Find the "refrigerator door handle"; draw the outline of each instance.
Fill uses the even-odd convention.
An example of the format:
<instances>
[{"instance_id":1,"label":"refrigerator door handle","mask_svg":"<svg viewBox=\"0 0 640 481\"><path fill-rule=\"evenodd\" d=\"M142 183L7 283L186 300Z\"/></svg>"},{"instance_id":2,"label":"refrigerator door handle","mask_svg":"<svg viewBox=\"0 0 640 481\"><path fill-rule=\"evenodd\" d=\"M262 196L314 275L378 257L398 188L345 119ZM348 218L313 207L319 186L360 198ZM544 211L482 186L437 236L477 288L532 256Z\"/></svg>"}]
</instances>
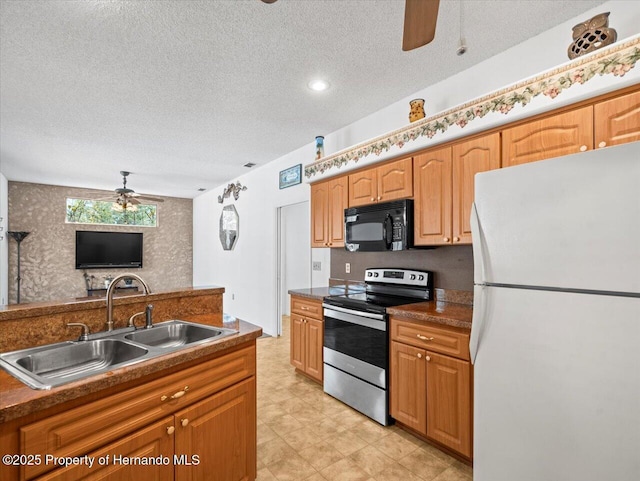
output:
<instances>
[{"instance_id":1,"label":"refrigerator door handle","mask_svg":"<svg viewBox=\"0 0 640 481\"><path fill-rule=\"evenodd\" d=\"M472 235L472 244L474 267L474 284L483 284L487 281L485 265L484 241L483 237L476 205L474 201L472 205L470 219L470 223Z\"/></svg>"},{"instance_id":2,"label":"refrigerator door handle","mask_svg":"<svg viewBox=\"0 0 640 481\"><path fill-rule=\"evenodd\" d=\"M484 240L475 201L472 206L470 221L473 241L472 245L474 262L474 300L472 324L469 347L470 349L471 362L475 363L481 335L485 323L486 295L486 288L485 284L486 280Z\"/></svg>"}]
</instances>

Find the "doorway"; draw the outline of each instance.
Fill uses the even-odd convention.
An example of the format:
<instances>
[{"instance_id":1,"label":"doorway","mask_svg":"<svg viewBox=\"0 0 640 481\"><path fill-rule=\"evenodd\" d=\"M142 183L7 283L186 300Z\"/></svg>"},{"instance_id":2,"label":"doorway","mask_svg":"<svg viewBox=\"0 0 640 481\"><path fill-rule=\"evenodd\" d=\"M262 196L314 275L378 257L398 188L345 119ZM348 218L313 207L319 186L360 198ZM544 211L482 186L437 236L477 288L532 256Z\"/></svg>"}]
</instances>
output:
<instances>
[{"instance_id":1,"label":"doorway","mask_svg":"<svg viewBox=\"0 0 640 481\"><path fill-rule=\"evenodd\" d=\"M277 230L278 234L277 247L277 335L282 335L282 315L290 315L290 297L288 293L289 289L301 289L311 287L311 271L310 222L309 201L278 207L277 212Z\"/></svg>"}]
</instances>

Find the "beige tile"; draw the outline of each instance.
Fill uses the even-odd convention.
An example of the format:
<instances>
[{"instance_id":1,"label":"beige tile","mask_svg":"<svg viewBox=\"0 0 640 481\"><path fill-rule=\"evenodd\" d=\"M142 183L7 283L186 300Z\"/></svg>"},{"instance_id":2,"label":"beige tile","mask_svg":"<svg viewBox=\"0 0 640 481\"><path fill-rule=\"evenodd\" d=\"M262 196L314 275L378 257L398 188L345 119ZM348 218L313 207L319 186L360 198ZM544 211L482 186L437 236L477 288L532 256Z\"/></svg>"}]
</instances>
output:
<instances>
[{"instance_id":1,"label":"beige tile","mask_svg":"<svg viewBox=\"0 0 640 481\"><path fill-rule=\"evenodd\" d=\"M394 460L388 457L376 448L372 446L367 446L349 455L349 458L353 460L356 464L371 476L375 477L376 474L382 471L394 463Z\"/></svg>"},{"instance_id":2,"label":"beige tile","mask_svg":"<svg viewBox=\"0 0 640 481\"><path fill-rule=\"evenodd\" d=\"M327 481L320 473L316 473L311 476L305 479L307 480L304 481Z\"/></svg>"},{"instance_id":3,"label":"beige tile","mask_svg":"<svg viewBox=\"0 0 640 481\"><path fill-rule=\"evenodd\" d=\"M397 463L393 463L382 471L376 474L375 479L377 481L423 481L417 476L412 473L401 465Z\"/></svg>"},{"instance_id":4,"label":"beige tile","mask_svg":"<svg viewBox=\"0 0 640 481\"><path fill-rule=\"evenodd\" d=\"M329 443L322 441L321 442L311 447L306 448L298 452L299 455L312 465L315 469L320 470L342 459L345 457Z\"/></svg>"},{"instance_id":5,"label":"beige tile","mask_svg":"<svg viewBox=\"0 0 640 481\"><path fill-rule=\"evenodd\" d=\"M385 454L393 459L398 460L419 448L416 445L406 440L397 433L392 433L387 436L383 437L372 443L376 447Z\"/></svg>"},{"instance_id":6,"label":"beige tile","mask_svg":"<svg viewBox=\"0 0 640 481\"><path fill-rule=\"evenodd\" d=\"M398 427L395 431L397 434L406 440L419 447L423 447L428 443L426 443L415 436L409 432L404 430Z\"/></svg>"},{"instance_id":7,"label":"beige tile","mask_svg":"<svg viewBox=\"0 0 640 481\"><path fill-rule=\"evenodd\" d=\"M430 481L438 476L450 466L440 459L421 449L417 449L399 460L398 463L424 480Z\"/></svg>"},{"instance_id":8,"label":"beige tile","mask_svg":"<svg viewBox=\"0 0 640 481\"><path fill-rule=\"evenodd\" d=\"M266 466L287 456L295 455L295 451L283 440L278 437L274 439L257 445L257 456Z\"/></svg>"},{"instance_id":9,"label":"beige tile","mask_svg":"<svg viewBox=\"0 0 640 481\"><path fill-rule=\"evenodd\" d=\"M443 471L440 475L433 479L433 481L472 481L472 477L469 476L464 472L456 467L452 466Z\"/></svg>"},{"instance_id":10,"label":"beige tile","mask_svg":"<svg viewBox=\"0 0 640 481\"><path fill-rule=\"evenodd\" d=\"M290 389L285 387L285 388L275 390L269 393L269 397L276 403L280 403L286 400L296 397L296 395L290 391Z\"/></svg>"},{"instance_id":11,"label":"beige tile","mask_svg":"<svg viewBox=\"0 0 640 481\"><path fill-rule=\"evenodd\" d=\"M281 438L291 446L294 450L298 452L302 450L315 445L319 443L322 440L307 426L300 429L283 434Z\"/></svg>"},{"instance_id":12,"label":"beige tile","mask_svg":"<svg viewBox=\"0 0 640 481\"><path fill-rule=\"evenodd\" d=\"M263 469L259 469L258 468L256 481L277 481L277 478L267 469L269 468L261 468Z\"/></svg>"},{"instance_id":13,"label":"beige tile","mask_svg":"<svg viewBox=\"0 0 640 481\"><path fill-rule=\"evenodd\" d=\"M453 466L457 468L460 471L470 477L474 476L473 475L473 471L472 467L468 465L457 460L455 460L453 464Z\"/></svg>"},{"instance_id":14,"label":"beige tile","mask_svg":"<svg viewBox=\"0 0 640 481\"><path fill-rule=\"evenodd\" d=\"M319 411L307 405L305 407L290 413L292 416L305 425L319 424L325 420L326 416Z\"/></svg>"},{"instance_id":15,"label":"beige tile","mask_svg":"<svg viewBox=\"0 0 640 481\"><path fill-rule=\"evenodd\" d=\"M348 431L344 431L325 440L337 450L344 455L347 456L367 446L368 443L352 432Z\"/></svg>"},{"instance_id":16,"label":"beige tile","mask_svg":"<svg viewBox=\"0 0 640 481\"><path fill-rule=\"evenodd\" d=\"M280 481L299 481L309 477L315 474L316 470L300 456L296 454L294 454L268 465L269 471Z\"/></svg>"},{"instance_id":17,"label":"beige tile","mask_svg":"<svg viewBox=\"0 0 640 481\"><path fill-rule=\"evenodd\" d=\"M274 419L284 415L288 413L279 405L277 404L271 404L257 409L257 416L265 423L269 423Z\"/></svg>"},{"instance_id":18,"label":"beige tile","mask_svg":"<svg viewBox=\"0 0 640 481\"><path fill-rule=\"evenodd\" d=\"M268 421L267 425L276 433L281 436L289 432L297 430L304 426L295 418L289 414L285 414L285 415L274 418L272 420Z\"/></svg>"},{"instance_id":19,"label":"beige tile","mask_svg":"<svg viewBox=\"0 0 640 481\"><path fill-rule=\"evenodd\" d=\"M420 448L421 449L449 465L452 465L457 462L456 459L437 448L436 447L426 443Z\"/></svg>"},{"instance_id":20,"label":"beige tile","mask_svg":"<svg viewBox=\"0 0 640 481\"><path fill-rule=\"evenodd\" d=\"M349 430L353 432L363 439L367 440L370 444L393 432L389 427L384 427L373 421L369 420L365 420L351 427Z\"/></svg>"},{"instance_id":21,"label":"beige tile","mask_svg":"<svg viewBox=\"0 0 640 481\"><path fill-rule=\"evenodd\" d=\"M322 421L309 425L310 430L311 430L322 440L331 437L333 437L343 432L345 428L341 425L332 419L324 417Z\"/></svg>"},{"instance_id":22,"label":"beige tile","mask_svg":"<svg viewBox=\"0 0 640 481\"><path fill-rule=\"evenodd\" d=\"M361 468L352 460L348 458L345 458L321 470L320 472L327 480L336 481L365 481L370 478L369 474Z\"/></svg>"},{"instance_id":23,"label":"beige tile","mask_svg":"<svg viewBox=\"0 0 640 481\"><path fill-rule=\"evenodd\" d=\"M264 424L258 424L257 429L257 443L259 444L273 439L279 436L272 429L268 425Z\"/></svg>"}]
</instances>

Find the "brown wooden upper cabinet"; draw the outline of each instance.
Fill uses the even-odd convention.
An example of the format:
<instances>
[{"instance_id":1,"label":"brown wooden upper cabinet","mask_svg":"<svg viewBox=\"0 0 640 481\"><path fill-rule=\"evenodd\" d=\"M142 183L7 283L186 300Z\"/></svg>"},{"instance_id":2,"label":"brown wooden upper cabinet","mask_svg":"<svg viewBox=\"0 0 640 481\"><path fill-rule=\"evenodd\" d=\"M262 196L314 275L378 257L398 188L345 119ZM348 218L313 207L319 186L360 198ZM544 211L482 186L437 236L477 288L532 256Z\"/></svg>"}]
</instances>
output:
<instances>
[{"instance_id":1,"label":"brown wooden upper cabinet","mask_svg":"<svg viewBox=\"0 0 640 481\"><path fill-rule=\"evenodd\" d=\"M471 210L474 199L474 177L476 173L497 169L501 167L500 144L500 132L494 133L454 144L452 148L453 176L453 199L452 203L453 219L453 244L471 244L471 231L470 220Z\"/></svg>"},{"instance_id":2,"label":"brown wooden upper cabinet","mask_svg":"<svg viewBox=\"0 0 640 481\"><path fill-rule=\"evenodd\" d=\"M452 243L452 150L450 146L423 153L414 157L413 173L414 177L414 245L439 245Z\"/></svg>"},{"instance_id":3,"label":"brown wooden upper cabinet","mask_svg":"<svg viewBox=\"0 0 640 481\"><path fill-rule=\"evenodd\" d=\"M582 152L593 149L593 106L588 106L525 123L502 131L502 168L550 158Z\"/></svg>"},{"instance_id":4,"label":"brown wooden upper cabinet","mask_svg":"<svg viewBox=\"0 0 640 481\"><path fill-rule=\"evenodd\" d=\"M344 211L348 206L348 180L346 175L311 185L311 247L344 247Z\"/></svg>"},{"instance_id":5,"label":"brown wooden upper cabinet","mask_svg":"<svg viewBox=\"0 0 640 481\"><path fill-rule=\"evenodd\" d=\"M640 91L632 93L601 102L594 105L594 132L595 148L601 148L636 141L640 141Z\"/></svg>"},{"instance_id":6,"label":"brown wooden upper cabinet","mask_svg":"<svg viewBox=\"0 0 640 481\"><path fill-rule=\"evenodd\" d=\"M370 204L378 202L386 202L413 196L413 189L412 166L413 159L409 157L377 167L361 171L348 175L349 183L348 191L349 207Z\"/></svg>"}]
</instances>

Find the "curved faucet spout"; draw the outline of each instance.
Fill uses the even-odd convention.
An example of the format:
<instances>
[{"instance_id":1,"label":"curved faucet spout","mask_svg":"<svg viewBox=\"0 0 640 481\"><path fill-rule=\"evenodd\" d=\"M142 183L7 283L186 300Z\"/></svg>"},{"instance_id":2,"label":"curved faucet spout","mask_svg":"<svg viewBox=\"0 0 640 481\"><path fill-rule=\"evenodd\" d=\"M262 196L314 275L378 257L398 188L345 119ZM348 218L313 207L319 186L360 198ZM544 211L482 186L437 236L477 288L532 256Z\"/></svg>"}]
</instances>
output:
<instances>
[{"instance_id":1,"label":"curved faucet spout","mask_svg":"<svg viewBox=\"0 0 640 481\"><path fill-rule=\"evenodd\" d=\"M134 278L139 282L143 289L145 295L151 294L148 284L142 278L136 274L122 274L117 276L112 280L107 289L106 295L107 313L107 331L113 331L113 295L115 291L117 284L122 280L126 278Z\"/></svg>"}]
</instances>

